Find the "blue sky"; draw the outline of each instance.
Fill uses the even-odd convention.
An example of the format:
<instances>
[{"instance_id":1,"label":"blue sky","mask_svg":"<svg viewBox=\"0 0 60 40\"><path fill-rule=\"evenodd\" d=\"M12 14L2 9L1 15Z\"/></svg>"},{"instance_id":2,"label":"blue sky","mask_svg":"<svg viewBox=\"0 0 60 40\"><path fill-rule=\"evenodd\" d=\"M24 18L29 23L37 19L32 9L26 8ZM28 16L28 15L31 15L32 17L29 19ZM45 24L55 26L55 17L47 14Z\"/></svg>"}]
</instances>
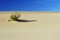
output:
<instances>
[{"instance_id":1,"label":"blue sky","mask_svg":"<svg viewBox=\"0 0 60 40\"><path fill-rule=\"evenodd\" d=\"M56 12L60 12L60 0L0 0L0 11L43 11Z\"/></svg>"}]
</instances>

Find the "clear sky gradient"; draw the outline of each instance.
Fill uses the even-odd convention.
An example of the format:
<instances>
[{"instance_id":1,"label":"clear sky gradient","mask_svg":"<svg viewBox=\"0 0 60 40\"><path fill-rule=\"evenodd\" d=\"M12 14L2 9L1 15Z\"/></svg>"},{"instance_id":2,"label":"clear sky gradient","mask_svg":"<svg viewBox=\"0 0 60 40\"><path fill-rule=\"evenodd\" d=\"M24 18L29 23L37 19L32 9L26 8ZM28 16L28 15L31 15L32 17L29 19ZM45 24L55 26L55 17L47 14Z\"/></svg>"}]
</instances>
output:
<instances>
[{"instance_id":1,"label":"clear sky gradient","mask_svg":"<svg viewBox=\"0 0 60 40\"><path fill-rule=\"evenodd\" d=\"M43 11L56 12L60 12L60 0L0 0L0 11Z\"/></svg>"}]
</instances>

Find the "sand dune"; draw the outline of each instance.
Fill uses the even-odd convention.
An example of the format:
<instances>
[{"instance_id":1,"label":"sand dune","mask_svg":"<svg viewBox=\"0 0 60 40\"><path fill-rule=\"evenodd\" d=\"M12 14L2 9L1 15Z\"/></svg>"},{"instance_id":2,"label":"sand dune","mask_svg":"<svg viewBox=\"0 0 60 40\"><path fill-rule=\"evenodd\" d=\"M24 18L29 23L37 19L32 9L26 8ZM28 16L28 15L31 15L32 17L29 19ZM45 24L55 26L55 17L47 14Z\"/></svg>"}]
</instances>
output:
<instances>
[{"instance_id":1,"label":"sand dune","mask_svg":"<svg viewBox=\"0 0 60 40\"><path fill-rule=\"evenodd\" d=\"M21 22L11 21L7 21L10 20L10 16L12 13L16 13L14 12L0 12L0 40L60 40L60 13L54 12L56 13L52 12L17 12L21 14L21 15L20 19L24 19L33 20L38 20L34 22Z\"/></svg>"}]
</instances>

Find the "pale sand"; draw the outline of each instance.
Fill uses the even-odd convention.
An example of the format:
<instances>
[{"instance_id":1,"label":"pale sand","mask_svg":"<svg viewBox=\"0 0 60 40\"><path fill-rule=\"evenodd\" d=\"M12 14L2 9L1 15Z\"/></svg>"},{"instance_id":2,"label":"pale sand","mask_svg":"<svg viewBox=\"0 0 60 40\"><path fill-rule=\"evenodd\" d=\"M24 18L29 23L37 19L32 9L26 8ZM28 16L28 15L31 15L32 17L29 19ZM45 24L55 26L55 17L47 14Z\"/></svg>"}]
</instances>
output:
<instances>
[{"instance_id":1,"label":"pale sand","mask_svg":"<svg viewBox=\"0 0 60 40\"><path fill-rule=\"evenodd\" d=\"M0 40L60 40L60 13L55 12L57 13L51 12L17 12L21 14L21 19L35 20L38 20L35 22L21 22L9 21L11 22L7 21L10 20L10 16L12 13L16 13L14 12L0 12Z\"/></svg>"}]
</instances>

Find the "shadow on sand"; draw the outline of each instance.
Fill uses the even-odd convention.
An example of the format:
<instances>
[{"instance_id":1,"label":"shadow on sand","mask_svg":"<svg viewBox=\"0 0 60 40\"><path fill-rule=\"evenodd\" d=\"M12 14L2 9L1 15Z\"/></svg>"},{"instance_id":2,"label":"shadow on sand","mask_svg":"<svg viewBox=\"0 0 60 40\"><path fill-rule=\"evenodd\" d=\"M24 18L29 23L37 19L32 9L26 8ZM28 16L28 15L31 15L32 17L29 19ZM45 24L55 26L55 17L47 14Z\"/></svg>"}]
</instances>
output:
<instances>
[{"instance_id":1,"label":"shadow on sand","mask_svg":"<svg viewBox=\"0 0 60 40\"><path fill-rule=\"evenodd\" d=\"M25 20L17 19L14 21L21 22L34 22L38 20Z\"/></svg>"}]
</instances>

